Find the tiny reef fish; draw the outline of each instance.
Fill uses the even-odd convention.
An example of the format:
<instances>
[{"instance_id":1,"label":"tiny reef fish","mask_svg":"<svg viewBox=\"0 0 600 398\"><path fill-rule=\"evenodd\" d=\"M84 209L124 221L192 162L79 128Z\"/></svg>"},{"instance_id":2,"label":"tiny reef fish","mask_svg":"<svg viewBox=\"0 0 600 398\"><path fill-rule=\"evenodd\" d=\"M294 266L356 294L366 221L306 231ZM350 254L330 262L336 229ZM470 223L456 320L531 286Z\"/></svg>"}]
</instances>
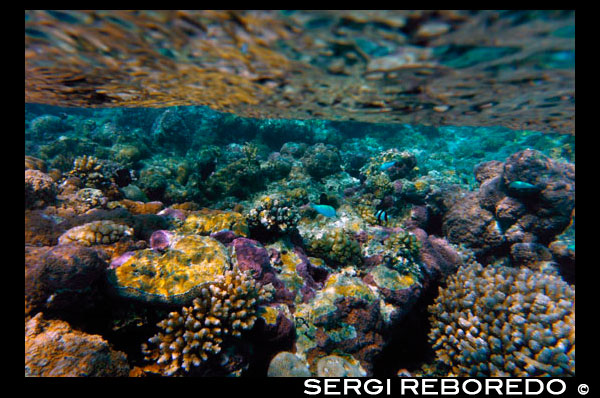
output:
<instances>
[{"instance_id":1,"label":"tiny reef fish","mask_svg":"<svg viewBox=\"0 0 600 398\"><path fill-rule=\"evenodd\" d=\"M311 204L310 206L314 209L320 214L326 217L335 217L336 213L335 209L331 206L327 205L319 205Z\"/></svg>"}]
</instances>

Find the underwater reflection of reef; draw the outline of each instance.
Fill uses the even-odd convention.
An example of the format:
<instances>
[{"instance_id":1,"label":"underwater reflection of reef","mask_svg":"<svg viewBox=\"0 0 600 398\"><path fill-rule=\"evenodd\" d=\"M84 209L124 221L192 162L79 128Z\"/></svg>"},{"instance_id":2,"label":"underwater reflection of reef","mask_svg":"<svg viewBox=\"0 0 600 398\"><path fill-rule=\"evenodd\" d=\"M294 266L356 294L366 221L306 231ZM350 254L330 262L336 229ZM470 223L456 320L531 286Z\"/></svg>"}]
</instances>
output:
<instances>
[{"instance_id":1,"label":"underwater reflection of reef","mask_svg":"<svg viewBox=\"0 0 600 398\"><path fill-rule=\"evenodd\" d=\"M574 134L574 47L574 11L213 11L51 11L33 10L25 12L25 97L27 102L86 107L202 105L251 117L309 119L313 118L420 124L497 126Z\"/></svg>"}]
</instances>

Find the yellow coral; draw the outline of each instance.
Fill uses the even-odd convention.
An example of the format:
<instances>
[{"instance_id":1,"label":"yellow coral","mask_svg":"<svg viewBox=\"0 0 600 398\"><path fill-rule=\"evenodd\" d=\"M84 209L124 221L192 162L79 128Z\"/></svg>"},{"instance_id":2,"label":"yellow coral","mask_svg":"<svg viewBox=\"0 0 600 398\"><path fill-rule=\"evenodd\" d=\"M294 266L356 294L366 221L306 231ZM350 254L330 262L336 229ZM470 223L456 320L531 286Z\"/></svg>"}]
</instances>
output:
<instances>
[{"instance_id":1,"label":"yellow coral","mask_svg":"<svg viewBox=\"0 0 600 398\"><path fill-rule=\"evenodd\" d=\"M229 257L226 249L221 243L210 237L193 235L181 236L175 235L169 249L162 253L148 249L137 251L125 262L110 273L109 280L118 293L127 297L132 297L145 301L184 304L192 300L198 293L203 286L221 280L229 266Z\"/></svg>"},{"instance_id":2,"label":"yellow coral","mask_svg":"<svg viewBox=\"0 0 600 398\"><path fill-rule=\"evenodd\" d=\"M206 235L226 229L232 230L237 235L247 237L249 233L247 222L243 215L237 212L214 210L205 208L199 211L194 212L187 217L180 230L186 234L195 234Z\"/></svg>"}]
</instances>

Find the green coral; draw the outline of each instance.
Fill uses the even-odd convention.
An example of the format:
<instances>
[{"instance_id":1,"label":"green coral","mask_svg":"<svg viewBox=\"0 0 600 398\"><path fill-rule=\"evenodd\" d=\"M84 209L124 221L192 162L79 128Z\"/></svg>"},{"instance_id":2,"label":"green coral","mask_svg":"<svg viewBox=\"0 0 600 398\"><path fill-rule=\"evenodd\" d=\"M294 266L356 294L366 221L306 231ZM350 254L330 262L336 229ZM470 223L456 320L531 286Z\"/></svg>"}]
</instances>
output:
<instances>
[{"instance_id":1,"label":"green coral","mask_svg":"<svg viewBox=\"0 0 600 398\"><path fill-rule=\"evenodd\" d=\"M339 228L328 231L324 231L322 235L313 237L313 239L309 239L306 245L307 253L313 256L323 258L329 263L336 266L353 265L358 265L362 264L361 248L358 242L354 237L352 233Z\"/></svg>"}]
</instances>

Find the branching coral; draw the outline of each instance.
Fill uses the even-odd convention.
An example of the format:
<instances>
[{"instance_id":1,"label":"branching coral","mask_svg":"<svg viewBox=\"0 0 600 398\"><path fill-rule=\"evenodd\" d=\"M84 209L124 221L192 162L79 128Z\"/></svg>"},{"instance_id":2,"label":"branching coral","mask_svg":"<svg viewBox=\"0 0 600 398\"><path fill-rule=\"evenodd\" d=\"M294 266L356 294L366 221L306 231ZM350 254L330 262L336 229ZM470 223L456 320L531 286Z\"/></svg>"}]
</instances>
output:
<instances>
[{"instance_id":1,"label":"branching coral","mask_svg":"<svg viewBox=\"0 0 600 398\"><path fill-rule=\"evenodd\" d=\"M555 274L536 272L526 268L517 269L502 266L485 268L476 263L462 268L449 279L447 287L443 289L429 310L431 314L432 330L429 336L437 355L438 361L451 367L451 373L461 376L515 376L522 377L575 375L575 358L574 289Z\"/></svg>"},{"instance_id":2,"label":"branching coral","mask_svg":"<svg viewBox=\"0 0 600 398\"><path fill-rule=\"evenodd\" d=\"M249 272L228 271L214 282L201 290L199 296L193 300L193 305L184 308L179 312L171 312L168 317L156 325L163 330L148 340L155 348L150 349L144 344L143 349L147 360L155 360L163 369L164 374L173 375L181 370L188 372L194 367L198 367L211 356L220 352L223 344L230 337L240 337L242 331L252 328L256 319L256 313L259 303L270 300L272 293L269 285L259 287Z\"/></svg>"},{"instance_id":3,"label":"branching coral","mask_svg":"<svg viewBox=\"0 0 600 398\"><path fill-rule=\"evenodd\" d=\"M261 235L275 236L279 234L284 234L294 230L298 221L299 217L292 207L291 202L283 198L265 196L259 200L249 212L247 216L248 224L252 232Z\"/></svg>"}]
</instances>

